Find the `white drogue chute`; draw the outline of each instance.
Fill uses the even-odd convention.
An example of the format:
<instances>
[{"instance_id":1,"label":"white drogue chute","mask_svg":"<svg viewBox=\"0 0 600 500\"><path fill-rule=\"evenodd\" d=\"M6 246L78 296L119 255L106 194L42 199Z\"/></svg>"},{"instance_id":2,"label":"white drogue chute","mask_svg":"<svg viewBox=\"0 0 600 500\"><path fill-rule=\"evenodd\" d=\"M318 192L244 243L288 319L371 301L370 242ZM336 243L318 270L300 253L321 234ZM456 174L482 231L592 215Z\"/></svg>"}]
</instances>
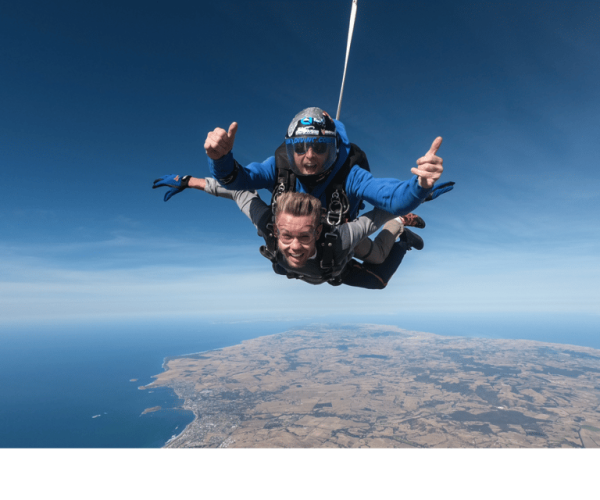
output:
<instances>
[{"instance_id":1,"label":"white drogue chute","mask_svg":"<svg viewBox=\"0 0 600 500\"><path fill-rule=\"evenodd\" d=\"M338 107L336 115L336 119L339 120L341 108L344 87L349 56L352 38L356 15L357 9L357 0L353 0L351 13L350 20L349 30L347 43L347 47L343 77Z\"/></svg>"}]
</instances>

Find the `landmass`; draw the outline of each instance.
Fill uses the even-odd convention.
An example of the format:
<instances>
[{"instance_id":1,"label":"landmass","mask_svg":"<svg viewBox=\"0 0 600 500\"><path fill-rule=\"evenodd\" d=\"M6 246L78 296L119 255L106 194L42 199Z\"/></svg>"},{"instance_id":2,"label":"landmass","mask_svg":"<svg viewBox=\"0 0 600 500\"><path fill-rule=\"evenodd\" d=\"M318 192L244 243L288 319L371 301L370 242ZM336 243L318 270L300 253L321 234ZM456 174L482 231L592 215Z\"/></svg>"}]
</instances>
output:
<instances>
[{"instance_id":1,"label":"landmass","mask_svg":"<svg viewBox=\"0 0 600 500\"><path fill-rule=\"evenodd\" d=\"M161 410L162 409L161 406L156 406L154 407L148 408L143 411L142 414L142 415L145 414Z\"/></svg>"},{"instance_id":2,"label":"landmass","mask_svg":"<svg viewBox=\"0 0 600 500\"><path fill-rule=\"evenodd\" d=\"M523 340L504 340L442 336L381 325L355 325L347 327L316 326L250 340L220 350L166 359L163 372L146 388L164 386L172 388L184 402L182 408L193 411L195 419L181 434L168 442L167 447L309 448L316 447L347 448L600 448L600 349Z\"/></svg>"}]
</instances>

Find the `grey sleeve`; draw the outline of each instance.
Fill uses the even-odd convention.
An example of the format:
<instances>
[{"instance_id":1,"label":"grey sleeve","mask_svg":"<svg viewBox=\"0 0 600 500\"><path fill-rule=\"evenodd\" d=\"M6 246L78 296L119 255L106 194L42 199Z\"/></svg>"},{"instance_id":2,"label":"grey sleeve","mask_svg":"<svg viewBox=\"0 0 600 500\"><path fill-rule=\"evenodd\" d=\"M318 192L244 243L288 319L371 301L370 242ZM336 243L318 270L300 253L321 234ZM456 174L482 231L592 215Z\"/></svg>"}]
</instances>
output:
<instances>
[{"instance_id":1,"label":"grey sleeve","mask_svg":"<svg viewBox=\"0 0 600 500\"><path fill-rule=\"evenodd\" d=\"M213 178L206 178L206 183L205 192L214 196L230 199L236 202L239 208L252 222L259 231L266 233L266 224L270 222L271 208L260 197L255 191L237 190L229 190L223 187Z\"/></svg>"},{"instance_id":2,"label":"grey sleeve","mask_svg":"<svg viewBox=\"0 0 600 500\"><path fill-rule=\"evenodd\" d=\"M340 242L342 251L351 251L361 240L375 232L388 221L397 216L378 208L374 209L362 215L354 221L343 224L339 229Z\"/></svg>"}]
</instances>

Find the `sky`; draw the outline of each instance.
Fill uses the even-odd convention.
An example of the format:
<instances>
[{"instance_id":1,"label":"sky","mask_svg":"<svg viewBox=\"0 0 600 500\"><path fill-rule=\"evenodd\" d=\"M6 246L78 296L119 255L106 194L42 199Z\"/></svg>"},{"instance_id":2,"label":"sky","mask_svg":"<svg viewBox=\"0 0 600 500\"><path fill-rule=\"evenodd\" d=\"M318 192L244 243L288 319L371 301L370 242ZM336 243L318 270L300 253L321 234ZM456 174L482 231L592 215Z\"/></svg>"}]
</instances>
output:
<instances>
[{"instance_id":1,"label":"sky","mask_svg":"<svg viewBox=\"0 0 600 500\"><path fill-rule=\"evenodd\" d=\"M426 220L424 251L410 251L385 291L310 285L273 274L270 263L259 254L256 230L233 203L190 189L163 203L164 190L151 190L153 180L167 174L209 176L203 144L209 130L239 122L233 153L241 165L271 157L296 112L312 105L336 113L344 65L351 1L156 1L82 2L60 1L4 2L0 10L0 169L4 186L0 200L0 327L30 322L177 317L270 318L368 314L391 315L562 313L598 317L600 266L598 141L600 136L600 6L597 1L359 1L340 118L351 140L367 153L374 176L410 179L410 169L438 135L442 137L443 181L456 181L455 190L414 210Z\"/></svg>"}]
</instances>

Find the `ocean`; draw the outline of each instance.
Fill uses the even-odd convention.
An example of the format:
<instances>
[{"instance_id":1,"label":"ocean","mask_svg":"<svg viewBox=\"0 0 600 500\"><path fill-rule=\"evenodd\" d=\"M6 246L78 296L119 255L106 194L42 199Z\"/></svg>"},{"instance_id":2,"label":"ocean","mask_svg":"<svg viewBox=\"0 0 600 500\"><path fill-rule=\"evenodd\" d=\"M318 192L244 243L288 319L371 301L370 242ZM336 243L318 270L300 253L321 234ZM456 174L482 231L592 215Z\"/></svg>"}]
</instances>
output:
<instances>
[{"instance_id":1,"label":"ocean","mask_svg":"<svg viewBox=\"0 0 600 500\"><path fill-rule=\"evenodd\" d=\"M372 323L395 325L401 328L452 336L522 339L587 346L600 349L600 323L598 315L427 315L396 314L382 317L358 316L336 316L268 321L260 320L225 323L220 320L107 321L58 324L36 324L2 327L0 339L0 448L160 448L194 419L192 412L176 409L182 403L170 389L138 390L153 381L152 376L162 372L164 357L211 350L237 344L244 340L277 333L315 323L338 324ZM144 409L160 406L161 410L143 414Z\"/></svg>"}]
</instances>

